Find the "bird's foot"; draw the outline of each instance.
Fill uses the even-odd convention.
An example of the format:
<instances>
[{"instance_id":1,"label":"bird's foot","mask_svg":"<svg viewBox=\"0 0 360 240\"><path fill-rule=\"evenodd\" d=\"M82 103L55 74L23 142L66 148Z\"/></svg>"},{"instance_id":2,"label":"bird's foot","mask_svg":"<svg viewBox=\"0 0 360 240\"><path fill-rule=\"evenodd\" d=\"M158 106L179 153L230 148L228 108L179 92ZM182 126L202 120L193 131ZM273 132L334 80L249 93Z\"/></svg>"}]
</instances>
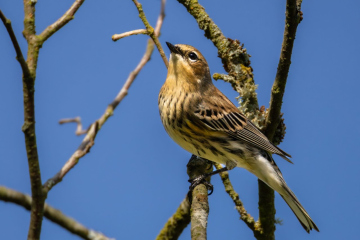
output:
<instances>
[{"instance_id":1,"label":"bird's foot","mask_svg":"<svg viewBox=\"0 0 360 240\"><path fill-rule=\"evenodd\" d=\"M196 186L198 186L200 184L204 184L209 192L208 191L208 195L211 195L213 192L213 185L207 181L206 182L206 178L210 175L208 174L203 174L205 175L201 175L193 179L188 180L191 184L190 183L188 194L187 194L190 204L192 201L192 192Z\"/></svg>"}]
</instances>

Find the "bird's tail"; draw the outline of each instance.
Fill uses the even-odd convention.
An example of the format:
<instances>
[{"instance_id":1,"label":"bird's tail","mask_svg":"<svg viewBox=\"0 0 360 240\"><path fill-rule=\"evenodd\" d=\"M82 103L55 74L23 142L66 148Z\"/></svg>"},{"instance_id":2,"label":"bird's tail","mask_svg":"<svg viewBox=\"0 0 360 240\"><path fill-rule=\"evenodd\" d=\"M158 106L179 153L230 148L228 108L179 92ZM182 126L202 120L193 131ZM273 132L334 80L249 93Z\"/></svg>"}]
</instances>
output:
<instances>
[{"instance_id":1,"label":"bird's tail","mask_svg":"<svg viewBox=\"0 0 360 240\"><path fill-rule=\"evenodd\" d=\"M283 187L286 191L286 193L284 194L280 194L288 205L292 210L305 230L309 233L309 231L313 229L319 232L318 228L309 215L300 203L294 194L285 183Z\"/></svg>"}]
</instances>

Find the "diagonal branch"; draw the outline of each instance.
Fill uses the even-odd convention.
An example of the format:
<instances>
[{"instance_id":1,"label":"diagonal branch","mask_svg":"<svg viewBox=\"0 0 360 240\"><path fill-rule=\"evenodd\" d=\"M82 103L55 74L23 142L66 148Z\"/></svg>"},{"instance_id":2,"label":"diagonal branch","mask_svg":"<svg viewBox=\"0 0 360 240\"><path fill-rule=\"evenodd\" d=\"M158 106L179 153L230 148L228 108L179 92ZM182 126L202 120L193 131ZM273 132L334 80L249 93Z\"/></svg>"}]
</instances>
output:
<instances>
[{"instance_id":1,"label":"diagonal branch","mask_svg":"<svg viewBox=\"0 0 360 240\"><path fill-rule=\"evenodd\" d=\"M247 212L241 200L240 199L239 195L234 189L230 181L228 172L222 172L218 175L220 175L222 181L225 188L225 190L229 195L233 201L236 209L240 215L241 220L243 220L248 227L254 232L254 235L259 234L261 234L262 230L259 222L255 221L253 217L249 214ZM215 163L214 165L218 170L224 168L220 165L222 164Z\"/></svg>"},{"instance_id":2,"label":"diagonal branch","mask_svg":"<svg viewBox=\"0 0 360 240\"><path fill-rule=\"evenodd\" d=\"M153 28L149 23L142 8L142 5L136 0L132 0L137 8L137 11L138 9L140 19L142 20L145 26L149 36L151 37L155 44L163 60L166 67L168 67L168 61L166 57L162 47L158 39L158 35L155 32ZM164 11L165 1L167 0L162 0L162 5L161 15L163 15L162 18L164 18Z\"/></svg>"},{"instance_id":3,"label":"diagonal branch","mask_svg":"<svg viewBox=\"0 0 360 240\"><path fill-rule=\"evenodd\" d=\"M113 101L107 107L104 114L90 126L88 131L85 137L82 142L78 148L69 159L65 164L60 171L51 178L47 180L43 186L45 193L49 192L57 183L61 182L65 175L74 167L75 167L79 160L89 152L91 148L94 144L95 138L98 131L104 125L108 118L112 116L114 111L118 105L128 93L130 87L138 74L149 60L151 56L154 49L154 45L153 41L149 39L145 53L136 68L129 74L128 78L120 91ZM161 7L161 13L160 13L155 31L158 36L163 22L164 14L164 7L165 1L163 0Z\"/></svg>"},{"instance_id":4,"label":"diagonal branch","mask_svg":"<svg viewBox=\"0 0 360 240\"><path fill-rule=\"evenodd\" d=\"M84 239L89 240L97 239L102 240L111 240L103 235L103 234L87 228L75 220L67 216L60 211L52 207L45 203L44 206L44 216L51 221L55 223L72 233ZM11 202L23 207L30 211L32 203L32 198L28 195L22 193L5 187L0 185L0 200L7 202Z\"/></svg>"},{"instance_id":5,"label":"diagonal branch","mask_svg":"<svg viewBox=\"0 0 360 240\"><path fill-rule=\"evenodd\" d=\"M298 25L302 19L302 13L300 10L302 1L291 0L287 0L286 7L286 14L285 27L281 52L276 75L275 80L272 87L271 94L270 105L268 113L265 124L266 126L264 133L269 139L273 139L273 137L278 126L281 117L280 115L281 113L282 101L285 90L289 69L290 68L292 51Z\"/></svg>"},{"instance_id":6,"label":"diagonal branch","mask_svg":"<svg viewBox=\"0 0 360 240\"><path fill-rule=\"evenodd\" d=\"M46 41L47 39L74 18L74 16L77 11L83 3L86 0L76 0L72 5L65 13L64 15L60 17L57 21L47 27L39 36L40 37L42 42Z\"/></svg>"},{"instance_id":7,"label":"diagonal branch","mask_svg":"<svg viewBox=\"0 0 360 240\"><path fill-rule=\"evenodd\" d=\"M185 197L185 198L180 204L180 205L174 214L168 220L159 234L156 238L156 240L174 240L178 239L178 238L190 222L190 205L189 201L187 197Z\"/></svg>"},{"instance_id":8,"label":"diagonal branch","mask_svg":"<svg viewBox=\"0 0 360 240\"><path fill-rule=\"evenodd\" d=\"M90 127L86 135L78 148L57 174L53 177L46 181L46 182L43 186L44 192L47 193L50 191L53 186L62 181L63 177L78 163L79 159L86 155L94 144L94 141L97 133L100 127L99 126L99 120L96 120Z\"/></svg>"},{"instance_id":9,"label":"diagonal branch","mask_svg":"<svg viewBox=\"0 0 360 240\"><path fill-rule=\"evenodd\" d=\"M29 76L30 74L30 72L22 53L21 49L19 45L16 37L12 28L10 20L6 18L2 11L0 9L0 17L7 30L13 44L14 48L16 52L16 58L19 63L20 63L24 76Z\"/></svg>"}]
</instances>

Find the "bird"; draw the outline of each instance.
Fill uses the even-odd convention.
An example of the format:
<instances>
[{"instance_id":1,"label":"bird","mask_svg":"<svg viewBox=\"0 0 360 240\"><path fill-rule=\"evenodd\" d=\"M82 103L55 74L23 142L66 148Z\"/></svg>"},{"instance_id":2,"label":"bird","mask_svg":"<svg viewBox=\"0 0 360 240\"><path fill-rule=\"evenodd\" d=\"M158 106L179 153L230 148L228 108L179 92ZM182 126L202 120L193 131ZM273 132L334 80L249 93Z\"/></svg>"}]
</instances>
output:
<instances>
[{"instance_id":1,"label":"bird","mask_svg":"<svg viewBox=\"0 0 360 240\"><path fill-rule=\"evenodd\" d=\"M284 180L283 176L272 157L272 154L276 154L290 162L290 155L270 142L266 136L249 120L239 110L221 91L216 88L212 81L208 64L203 55L195 48L189 45L166 43L171 52L169 61L167 77L159 93L158 102L160 117L166 132L176 143L189 152L199 157L225 165L228 171L236 167L240 167L249 171L274 190L279 193L294 213L303 227L308 233L313 229L320 231Z\"/></svg>"}]
</instances>

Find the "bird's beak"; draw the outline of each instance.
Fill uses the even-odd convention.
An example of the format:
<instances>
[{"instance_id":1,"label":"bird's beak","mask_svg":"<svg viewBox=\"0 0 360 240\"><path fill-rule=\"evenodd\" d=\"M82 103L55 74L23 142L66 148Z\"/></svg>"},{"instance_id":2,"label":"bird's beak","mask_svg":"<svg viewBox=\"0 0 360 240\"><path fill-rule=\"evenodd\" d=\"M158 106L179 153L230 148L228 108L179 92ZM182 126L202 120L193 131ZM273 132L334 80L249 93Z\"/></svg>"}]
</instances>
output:
<instances>
[{"instance_id":1,"label":"bird's beak","mask_svg":"<svg viewBox=\"0 0 360 240\"><path fill-rule=\"evenodd\" d=\"M178 54L182 56L183 56L183 53L179 47L175 46L172 44L168 42L166 42L167 45L171 52L171 53Z\"/></svg>"}]
</instances>

